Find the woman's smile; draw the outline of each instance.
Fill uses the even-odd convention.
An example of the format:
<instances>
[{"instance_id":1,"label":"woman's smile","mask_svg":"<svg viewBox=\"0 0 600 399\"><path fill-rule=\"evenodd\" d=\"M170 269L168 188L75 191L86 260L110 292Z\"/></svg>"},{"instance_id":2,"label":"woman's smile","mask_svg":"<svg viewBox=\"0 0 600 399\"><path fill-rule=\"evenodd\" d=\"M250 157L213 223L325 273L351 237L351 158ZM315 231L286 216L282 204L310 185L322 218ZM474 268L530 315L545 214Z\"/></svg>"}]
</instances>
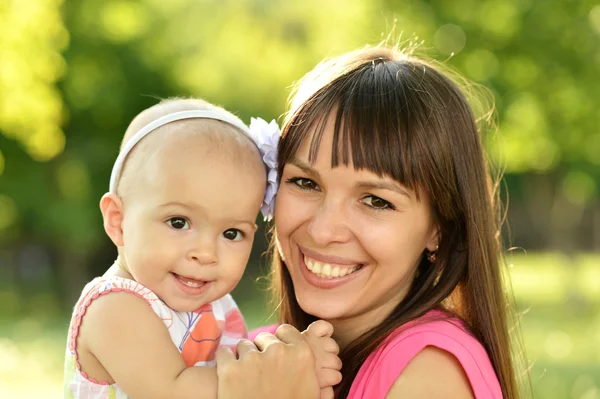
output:
<instances>
[{"instance_id":1,"label":"woman's smile","mask_svg":"<svg viewBox=\"0 0 600 399\"><path fill-rule=\"evenodd\" d=\"M319 288L329 289L338 287L347 283L355 279L366 264L344 259L320 254L314 251L298 247L298 263L304 277L308 283Z\"/></svg>"}]
</instances>

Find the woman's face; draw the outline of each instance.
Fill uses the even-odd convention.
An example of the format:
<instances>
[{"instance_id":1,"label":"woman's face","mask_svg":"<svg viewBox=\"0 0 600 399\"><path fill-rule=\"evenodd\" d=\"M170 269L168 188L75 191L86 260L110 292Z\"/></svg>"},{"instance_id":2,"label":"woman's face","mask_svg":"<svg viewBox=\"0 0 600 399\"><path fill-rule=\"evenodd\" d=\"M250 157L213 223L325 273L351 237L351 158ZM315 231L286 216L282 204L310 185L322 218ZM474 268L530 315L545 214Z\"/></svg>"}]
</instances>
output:
<instances>
[{"instance_id":1,"label":"woman's face","mask_svg":"<svg viewBox=\"0 0 600 399\"><path fill-rule=\"evenodd\" d=\"M424 194L420 192L420 202L416 198L416 193L389 177L381 177L367 170L355 170L352 165L331 167L331 154L334 118L329 118L322 139L316 160L311 164L308 159L310 138L306 140L292 159L285 165L277 198L275 216L278 244L292 279L297 300L302 309L315 317L332 321L354 322L366 328L384 319L406 295L416 269L425 249L434 250L437 243L437 229L433 222L429 204Z\"/></svg>"}]
</instances>

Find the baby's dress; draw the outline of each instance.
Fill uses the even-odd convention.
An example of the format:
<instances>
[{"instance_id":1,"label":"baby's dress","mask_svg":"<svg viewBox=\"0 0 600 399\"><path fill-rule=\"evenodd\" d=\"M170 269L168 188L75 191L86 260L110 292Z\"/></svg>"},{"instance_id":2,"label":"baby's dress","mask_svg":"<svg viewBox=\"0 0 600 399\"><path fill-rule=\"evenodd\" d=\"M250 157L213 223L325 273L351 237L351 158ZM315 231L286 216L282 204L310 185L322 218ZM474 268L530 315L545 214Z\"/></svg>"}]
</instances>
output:
<instances>
[{"instance_id":1,"label":"baby's dress","mask_svg":"<svg viewBox=\"0 0 600 399\"><path fill-rule=\"evenodd\" d=\"M180 352L187 366L209 366L215 364L214 357L219 346L235 347L240 339L248 337L244 320L232 297L227 295L192 312L177 312L170 308L149 289L133 280L113 276L96 278L86 285L74 309L69 328L65 361L64 398L91 399L118 399L128 397L116 383L112 384L104 381L98 381L88 376L80 366L76 349L79 327L87 309L91 302L100 296L113 292L128 292L142 298L163 321L170 334L173 342Z\"/></svg>"}]
</instances>

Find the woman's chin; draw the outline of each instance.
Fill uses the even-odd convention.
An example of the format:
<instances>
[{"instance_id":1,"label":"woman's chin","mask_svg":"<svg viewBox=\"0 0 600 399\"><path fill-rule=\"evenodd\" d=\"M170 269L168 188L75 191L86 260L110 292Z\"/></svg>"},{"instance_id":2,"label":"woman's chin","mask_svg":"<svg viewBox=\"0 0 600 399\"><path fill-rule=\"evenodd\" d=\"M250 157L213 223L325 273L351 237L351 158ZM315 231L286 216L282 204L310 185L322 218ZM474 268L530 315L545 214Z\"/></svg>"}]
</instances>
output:
<instances>
[{"instance_id":1,"label":"woman's chin","mask_svg":"<svg viewBox=\"0 0 600 399\"><path fill-rule=\"evenodd\" d=\"M321 299L316 297L304 296L297 296L298 303L303 311L319 319L326 320L332 320L344 318L349 314L348 303L338 300L333 300L330 298L324 299L326 298Z\"/></svg>"}]
</instances>

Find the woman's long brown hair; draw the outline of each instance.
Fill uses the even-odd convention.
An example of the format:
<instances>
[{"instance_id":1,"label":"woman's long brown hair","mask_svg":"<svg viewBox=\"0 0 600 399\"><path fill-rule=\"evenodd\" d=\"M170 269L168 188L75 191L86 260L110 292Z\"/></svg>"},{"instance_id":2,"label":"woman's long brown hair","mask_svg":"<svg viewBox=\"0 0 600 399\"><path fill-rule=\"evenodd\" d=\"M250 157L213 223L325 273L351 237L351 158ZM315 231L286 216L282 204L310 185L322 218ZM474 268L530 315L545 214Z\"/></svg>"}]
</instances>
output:
<instances>
[{"instance_id":1,"label":"woman's long brown hair","mask_svg":"<svg viewBox=\"0 0 600 399\"><path fill-rule=\"evenodd\" d=\"M442 234L436 260L432 263L423 255L408 294L382 323L352 342L340 355L343 365L339 397L345 398L360 367L381 342L399 327L435 308L442 308L462 319L486 349L500 382L504 399L515 399L519 396L508 327L508 302L503 291L503 280L498 212L494 192L477 125L468 101L455 83L431 64L416 59L394 49L378 47L359 50L322 63L299 82L283 127L279 148L279 177L286 164L306 139L311 140L309 161L315 160L327 116L336 117L332 153L332 167L343 164L389 176L429 198L433 214ZM273 244L272 288L280 311L280 321L304 330L315 318L299 308L289 273Z\"/></svg>"}]
</instances>

